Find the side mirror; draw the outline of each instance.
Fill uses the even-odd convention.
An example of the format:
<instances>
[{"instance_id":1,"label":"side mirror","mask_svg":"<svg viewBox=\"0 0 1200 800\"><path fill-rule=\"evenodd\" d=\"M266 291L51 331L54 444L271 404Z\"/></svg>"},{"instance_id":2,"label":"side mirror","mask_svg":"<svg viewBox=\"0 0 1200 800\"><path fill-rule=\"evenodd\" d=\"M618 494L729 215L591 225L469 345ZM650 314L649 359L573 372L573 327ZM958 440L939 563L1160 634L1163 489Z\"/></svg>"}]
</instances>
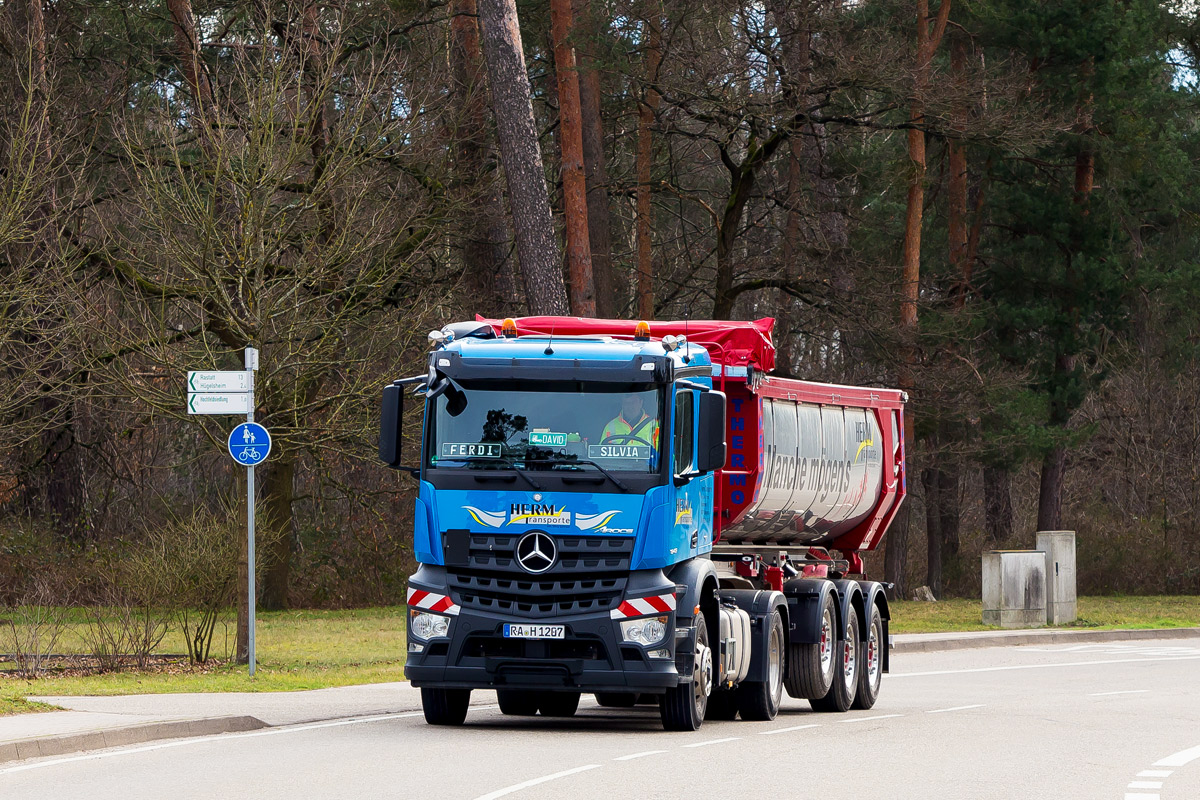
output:
<instances>
[{"instance_id":1,"label":"side mirror","mask_svg":"<svg viewBox=\"0 0 1200 800\"><path fill-rule=\"evenodd\" d=\"M705 473L724 468L726 459L726 397L724 393L716 391L708 391L700 394L696 462L698 470Z\"/></svg>"},{"instance_id":2,"label":"side mirror","mask_svg":"<svg viewBox=\"0 0 1200 800\"><path fill-rule=\"evenodd\" d=\"M379 441L379 457L387 465L394 468L399 466L401 460L402 442L403 397L404 386L393 384L383 389Z\"/></svg>"}]
</instances>

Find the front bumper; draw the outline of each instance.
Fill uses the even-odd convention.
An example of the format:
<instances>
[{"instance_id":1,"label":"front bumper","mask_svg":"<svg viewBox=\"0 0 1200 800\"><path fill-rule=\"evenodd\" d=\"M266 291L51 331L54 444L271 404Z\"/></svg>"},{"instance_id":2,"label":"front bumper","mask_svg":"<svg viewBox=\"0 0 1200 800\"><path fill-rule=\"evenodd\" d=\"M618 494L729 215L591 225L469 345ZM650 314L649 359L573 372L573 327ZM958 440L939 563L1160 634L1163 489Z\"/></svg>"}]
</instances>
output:
<instances>
[{"instance_id":1,"label":"front bumper","mask_svg":"<svg viewBox=\"0 0 1200 800\"><path fill-rule=\"evenodd\" d=\"M593 692L631 692L659 694L681 683L680 674L690 676L691 628L685 625L677 628L675 611L662 615L668 617L667 634L663 642L649 647L621 642L620 623L607 611L553 618L530 619L458 607L448 637L423 641L409 633L409 642L424 645L420 653L409 650L404 673L415 687L487 689L508 688ZM566 626L564 639L512 639L503 637L503 624L515 622ZM422 591L449 594L444 584L437 581L437 571L426 568L409 583ZM667 648L670 658L651 658L648 651ZM687 654L688 665L677 664L677 653Z\"/></svg>"}]
</instances>

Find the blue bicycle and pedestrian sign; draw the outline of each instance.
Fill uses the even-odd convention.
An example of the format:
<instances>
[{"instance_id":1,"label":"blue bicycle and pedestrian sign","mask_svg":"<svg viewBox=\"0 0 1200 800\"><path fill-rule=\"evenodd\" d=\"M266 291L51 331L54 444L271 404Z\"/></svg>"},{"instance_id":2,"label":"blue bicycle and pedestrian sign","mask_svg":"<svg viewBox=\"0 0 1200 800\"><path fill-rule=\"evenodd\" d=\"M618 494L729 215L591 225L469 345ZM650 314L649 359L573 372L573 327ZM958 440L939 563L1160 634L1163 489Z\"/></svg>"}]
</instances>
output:
<instances>
[{"instance_id":1,"label":"blue bicycle and pedestrian sign","mask_svg":"<svg viewBox=\"0 0 1200 800\"><path fill-rule=\"evenodd\" d=\"M271 438L266 428L257 423L247 422L238 425L230 434L228 440L228 452L238 464L249 467L257 465L268 457L271 447Z\"/></svg>"}]
</instances>

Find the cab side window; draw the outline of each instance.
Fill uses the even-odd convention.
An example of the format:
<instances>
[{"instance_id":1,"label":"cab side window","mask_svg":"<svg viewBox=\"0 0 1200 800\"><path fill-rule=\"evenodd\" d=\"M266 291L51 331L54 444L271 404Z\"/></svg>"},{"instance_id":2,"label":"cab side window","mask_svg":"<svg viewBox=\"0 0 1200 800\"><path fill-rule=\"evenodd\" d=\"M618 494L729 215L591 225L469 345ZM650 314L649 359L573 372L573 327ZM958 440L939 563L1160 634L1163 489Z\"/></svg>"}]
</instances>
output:
<instances>
[{"instance_id":1,"label":"cab side window","mask_svg":"<svg viewBox=\"0 0 1200 800\"><path fill-rule=\"evenodd\" d=\"M686 474L693 471L694 453L694 438L693 434L694 418L695 392L691 390L681 390L676 393L675 402L674 457L674 474Z\"/></svg>"}]
</instances>

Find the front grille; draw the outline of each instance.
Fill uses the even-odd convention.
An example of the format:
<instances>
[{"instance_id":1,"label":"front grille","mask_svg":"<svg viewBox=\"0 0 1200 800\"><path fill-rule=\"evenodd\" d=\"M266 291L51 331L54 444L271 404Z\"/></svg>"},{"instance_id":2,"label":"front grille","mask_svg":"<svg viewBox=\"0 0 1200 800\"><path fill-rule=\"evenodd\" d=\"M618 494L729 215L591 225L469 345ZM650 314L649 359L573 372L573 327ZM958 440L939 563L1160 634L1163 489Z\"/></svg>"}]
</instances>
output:
<instances>
[{"instance_id":1,"label":"front grille","mask_svg":"<svg viewBox=\"0 0 1200 800\"><path fill-rule=\"evenodd\" d=\"M574 614L608 611L616 607L623 597L631 562L634 539L572 536L554 537L559 555L553 567L545 573L533 575L521 568L515 557L515 547L521 535L471 534L466 566L447 568L447 580L453 599L463 607L529 618L543 618Z\"/></svg>"}]
</instances>

